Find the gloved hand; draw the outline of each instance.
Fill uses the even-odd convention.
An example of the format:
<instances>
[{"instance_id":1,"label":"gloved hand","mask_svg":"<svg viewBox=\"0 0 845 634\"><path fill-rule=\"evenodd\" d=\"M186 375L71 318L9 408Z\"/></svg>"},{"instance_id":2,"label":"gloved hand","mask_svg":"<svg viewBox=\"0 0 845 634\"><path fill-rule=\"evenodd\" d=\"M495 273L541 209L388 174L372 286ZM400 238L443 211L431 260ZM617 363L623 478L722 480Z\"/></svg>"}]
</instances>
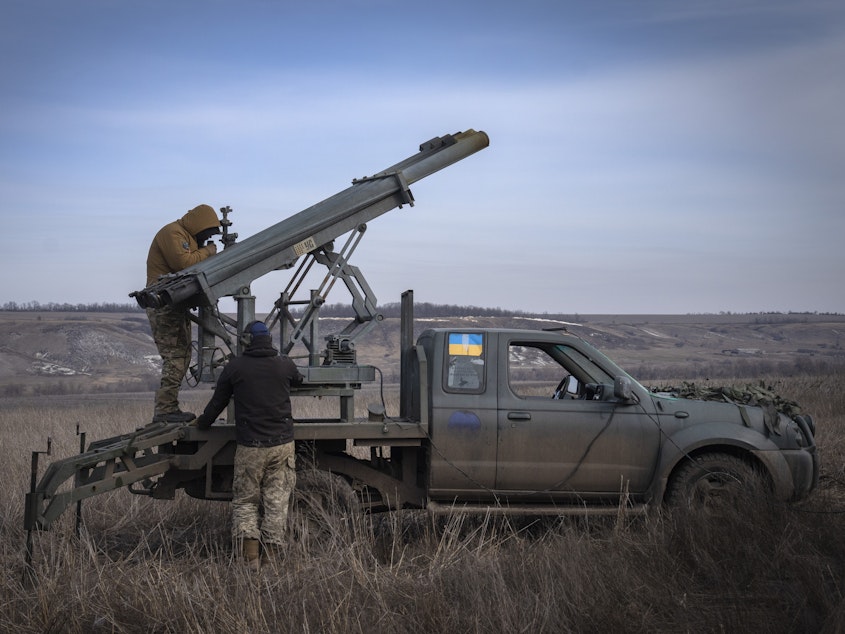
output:
<instances>
[{"instance_id":1,"label":"gloved hand","mask_svg":"<svg viewBox=\"0 0 845 634\"><path fill-rule=\"evenodd\" d=\"M213 242L208 242L210 243L206 244L204 248L205 248L209 251L209 255L213 255L217 253L217 248L215 243Z\"/></svg>"},{"instance_id":2,"label":"gloved hand","mask_svg":"<svg viewBox=\"0 0 845 634\"><path fill-rule=\"evenodd\" d=\"M213 424L214 420L204 414L201 414L195 419L194 424L199 428L205 428L209 427Z\"/></svg>"}]
</instances>

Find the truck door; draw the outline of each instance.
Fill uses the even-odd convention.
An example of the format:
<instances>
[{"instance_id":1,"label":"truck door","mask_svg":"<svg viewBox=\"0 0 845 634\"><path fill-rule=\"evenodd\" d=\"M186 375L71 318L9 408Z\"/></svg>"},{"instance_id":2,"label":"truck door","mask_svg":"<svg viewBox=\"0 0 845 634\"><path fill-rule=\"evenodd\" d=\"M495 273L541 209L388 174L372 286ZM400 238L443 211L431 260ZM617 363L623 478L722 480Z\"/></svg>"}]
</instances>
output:
<instances>
[{"instance_id":1,"label":"truck door","mask_svg":"<svg viewBox=\"0 0 845 634\"><path fill-rule=\"evenodd\" d=\"M539 500L540 496L562 501L599 499L616 500L623 490L635 495L646 491L652 479L659 448L659 429L637 403L618 404L608 393L614 379L576 348L558 343L515 339L505 341L503 336L499 349L498 447L496 477L496 489L512 499Z\"/></svg>"},{"instance_id":2,"label":"truck door","mask_svg":"<svg viewBox=\"0 0 845 634\"><path fill-rule=\"evenodd\" d=\"M495 365L496 351L496 334L482 331L453 331L439 333L442 338L434 348L435 361L431 378L432 410L431 426L432 448L430 455L429 492L433 498L445 499L480 500L492 499L496 473L497 435L497 377Z\"/></svg>"}]
</instances>

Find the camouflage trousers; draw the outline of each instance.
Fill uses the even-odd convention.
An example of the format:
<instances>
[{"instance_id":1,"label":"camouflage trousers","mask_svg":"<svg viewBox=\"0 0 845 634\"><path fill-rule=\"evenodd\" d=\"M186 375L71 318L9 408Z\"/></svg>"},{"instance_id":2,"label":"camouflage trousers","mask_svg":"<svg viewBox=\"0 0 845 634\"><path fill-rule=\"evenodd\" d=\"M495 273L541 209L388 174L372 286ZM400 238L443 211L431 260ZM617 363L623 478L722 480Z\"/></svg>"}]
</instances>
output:
<instances>
[{"instance_id":1,"label":"camouflage trousers","mask_svg":"<svg viewBox=\"0 0 845 634\"><path fill-rule=\"evenodd\" d=\"M187 311L168 307L157 309L146 309L153 337L162 360L162 370L160 386L155 395L155 414L162 414L179 411L178 395L181 384L188 370L191 358L190 323Z\"/></svg>"},{"instance_id":2,"label":"camouflage trousers","mask_svg":"<svg viewBox=\"0 0 845 634\"><path fill-rule=\"evenodd\" d=\"M236 544L245 539L261 539L264 544L283 544L285 539L290 498L296 483L294 441L286 444L270 447L250 447L238 445L235 452L232 510L232 536Z\"/></svg>"}]
</instances>

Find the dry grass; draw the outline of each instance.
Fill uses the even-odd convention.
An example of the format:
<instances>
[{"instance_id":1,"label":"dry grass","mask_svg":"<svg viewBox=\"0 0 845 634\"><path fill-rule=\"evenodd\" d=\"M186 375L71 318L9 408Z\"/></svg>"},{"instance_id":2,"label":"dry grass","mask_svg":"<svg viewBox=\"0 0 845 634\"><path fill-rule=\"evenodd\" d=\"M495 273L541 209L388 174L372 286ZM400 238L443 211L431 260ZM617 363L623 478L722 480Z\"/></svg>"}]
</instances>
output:
<instances>
[{"instance_id":1,"label":"dry grass","mask_svg":"<svg viewBox=\"0 0 845 634\"><path fill-rule=\"evenodd\" d=\"M77 423L93 439L126 431L148 420L149 400L6 401L0 411L0 473L5 484L0 495L2 582L0 586L0 631L33 632L599 632L836 632L845 630L845 471L845 404L842 375L772 380L786 397L796 400L816 417L823 462L822 486L807 504L770 506L750 499L738 513L717 523L658 513L636 518L538 520L478 518L457 515L434 521L417 511L360 519L351 532L340 531L317 547L306 540L291 543L283 560L266 566L260 575L249 575L230 549L228 505L179 496L173 501L155 501L116 491L84 502L82 535L75 536L73 511L65 514L50 532L35 535L33 570L24 567L23 494L28 489L30 450L44 448L47 434L54 438L54 455L65 456L78 450Z\"/></svg>"}]
</instances>

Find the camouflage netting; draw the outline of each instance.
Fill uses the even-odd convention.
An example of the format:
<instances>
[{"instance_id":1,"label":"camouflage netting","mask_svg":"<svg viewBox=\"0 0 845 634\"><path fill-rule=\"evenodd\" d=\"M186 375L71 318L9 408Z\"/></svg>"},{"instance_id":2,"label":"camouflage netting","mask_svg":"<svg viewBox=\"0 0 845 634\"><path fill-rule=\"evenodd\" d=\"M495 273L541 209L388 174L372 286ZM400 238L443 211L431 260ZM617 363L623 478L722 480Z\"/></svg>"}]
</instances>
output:
<instances>
[{"instance_id":1,"label":"camouflage netting","mask_svg":"<svg viewBox=\"0 0 845 634\"><path fill-rule=\"evenodd\" d=\"M771 386L767 386L761 381L758 385L749 384L739 387L725 387L703 386L684 381L680 387L657 387L651 388L651 392L669 393L678 398L726 402L741 405L757 406L763 408L767 413L773 411L780 412L792 418L800 414L801 408L796 402L784 398L777 394Z\"/></svg>"}]
</instances>

